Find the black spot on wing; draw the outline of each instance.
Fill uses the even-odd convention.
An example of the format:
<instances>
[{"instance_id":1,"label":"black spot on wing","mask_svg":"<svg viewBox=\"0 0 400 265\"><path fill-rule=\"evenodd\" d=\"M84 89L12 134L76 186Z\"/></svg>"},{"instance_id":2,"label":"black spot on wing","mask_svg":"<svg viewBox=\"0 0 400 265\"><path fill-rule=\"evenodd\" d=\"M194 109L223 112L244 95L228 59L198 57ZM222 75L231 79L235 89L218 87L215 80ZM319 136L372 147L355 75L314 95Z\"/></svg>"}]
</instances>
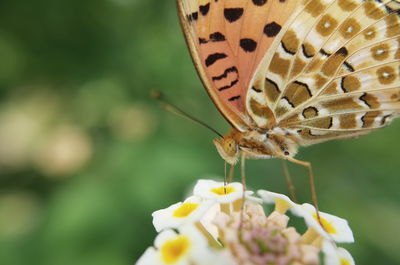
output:
<instances>
[{"instance_id":1,"label":"black spot on wing","mask_svg":"<svg viewBox=\"0 0 400 265\"><path fill-rule=\"evenodd\" d=\"M257 6L262 6L267 3L267 0L252 0L253 4Z\"/></svg>"},{"instance_id":2,"label":"black spot on wing","mask_svg":"<svg viewBox=\"0 0 400 265\"><path fill-rule=\"evenodd\" d=\"M257 93L261 93L262 91L262 90L257 88L254 86L252 86L251 89Z\"/></svg>"},{"instance_id":3,"label":"black spot on wing","mask_svg":"<svg viewBox=\"0 0 400 265\"><path fill-rule=\"evenodd\" d=\"M224 11L224 15L225 19L229 21L231 23L236 21L241 18L242 14L243 16L244 9L242 8L225 8Z\"/></svg>"},{"instance_id":4,"label":"black spot on wing","mask_svg":"<svg viewBox=\"0 0 400 265\"><path fill-rule=\"evenodd\" d=\"M221 80L225 78L226 78L229 73L234 72L238 73L238 69L234 66L231 67L226 69L223 74L220 74L222 75L212 77L212 80L215 81Z\"/></svg>"},{"instance_id":5,"label":"black spot on wing","mask_svg":"<svg viewBox=\"0 0 400 265\"><path fill-rule=\"evenodd\" d=\"M308 54L306 48L304 44L301 45L303 54L306 58L311 58L315 55L311 54Z\"/></svg>"},{"instance_id":6,"label":"black spot on wing","mask_svg":"<svg viewBox=\"0 0 400 265\"><path fill-rule=\"evenodd\" d=\"M275 90L274 92L279 94L280 93L282 92L280 90L278 84L271 79L267 78L265 78L266 85L269 84L267 85L272 85L273 89Z\"/></svg>"},{"instance_id":7,"label":"black spot on wing","mask_svg":"<svg viewBox=\"0 0 400 265\"><path fill-rule=\"evenodd\" d=\"M199 44L206 44L208 41L204 38L199 38Z\"/></svg>"},{"instance_id":8,"label":"black spot on wing","mask_svg":"<svg viewBox=\"0 0 400 265\"><path fill-rule=\"evenodd\" d=\"M300 86L303 86L306 90L310 98L311 96L312 98L312 94L310 89L308 85L308 84L301 82L297 80L292 83L294 83Z\"/></svg>"},{"instance_id":9,"label":"black spot on wing","mask_svg":"<svg viewBox=\"0 0 400 265\"><path fill-rule=\"evenodd\" d=\"M354 72L355 70L353 66L349 63L346 61L342 64L346 67L346 69L350 71L350 72Z\"/></svg>"},{"instance_id":10,"label":"black spot on wing","mask_svg":"<svg viewBox=\"0 0 400 265\"><path fill-rule=\"evenodd\" d=\"M282 27L278 24L276 22L272 22L270 23L265 25L263 32L268 36L266 37L275 37L280 32Z\"/></svg>"},{"instance_id":11,"label":"black spot on wing","mask_svg":"<svg viewBox=\"0 0 400 265\"><path fill-rule=\"evenodd\" d=\"M226 41L224 40L226 40L224 35L223 34L219 32L217 32L210 34L210 36L209 37L212 42Z\"/></svg>"},{"instance_id":12,"label":"black spot on wing","mask_svg":"<svg viewBox=\"0 0 400 265\"><path fill-rule=\"evenodd\" d=\"M230 102L240 99L240 95L236 96L234 96L228 99Z\"/></svg>"},{"instance_id":13,"label":"black spot on wing","mask_svg":"<svg viewBox=\"0 0 400 265\"><path fill-rule=\"evenodd\" d=\"M211 66L212 65L217 61L221 59L223 59L227 57L227 55L223 53L214 53L212 54L211 54L206 58L205 63L207 67Z\"/></svg>"},{"instance_id":14,"label":"black spot on wing","mask_svg":"<svg viewBox=\"0 0 400 265\"><path fill-rule=\"evenodd\" d=\"M333 125L333 119L334 118L330 117L328 128L329 129L331 129Z\"/></svg>"},{"instance_id":15,"label":"black spot on wing","mask_svg":"<svg viewBox=\"0 0 400 265\"><path fill-rule=\"evenodd\" d=\"M189 22L196 21L198 18L198 12L194 12L191 14L187 15L187 18Z\"/></svg>"},{"instance_id":16,"label":"black spot on wing","mask_svg":"<svg viewBox=\"0 0 400 265\"><path fill-rule=\"evenodd\" d=\"M327 57L331 55L331 54L327 52L323 49L321 49L320 52L320 54Z\"/></svg>"},{"instance_id":17,"label":"black spot on wing","mask_svg":"<svg viewBox=\"0 0 400 265\"><path fill-rule=\"evenodd\" d=\"M257 46L257 42L254 41L254 40L247 38L245 38L240 40L240 47L246 52L251 52L255 51L255 50Z\"/></svg>"},{"instance_id":18,"label":"black spot on wing","mask_svg":"<svg viewBox=\"0 0 400 265\"><path fill-rule=\"evenodd\" d=\"M295 108L295 105L293 103L289 101L288 97L284 96L286 97L282 97L282 99L286 100L291 107L294 108Z\"/></svg>"},{"instance_id":19,"label":"black spot on wing","mask_svg":"<svg viewBox=\"0 0 400 265\"><path fill-rule=\"evenodd\" d=\"M209 11L210 7L210 3L207 3L207 4L200 6L199 7L200 13L204 16L206 16Z\"/></svg>"},{"instance_id":20,"label":"black spot on wing","mask_svg":"<svg viewBox=\"0 0 400 265\"><path fill-rule=\"evenodd\" d=\"M293 54L297 53L291 50L286 47L284 42L282 41L281 40L281 45L284 51L289 54L291 55L295 55Z\"/></svg>"},{"instance_id":21,"label":"black spot on wing","mask_svg":"<svg viewBox=\"0 0 400 265\"><path fill-rule=\"evenodd\" d=\"M390 119L392 115L390 114L385 116L384 116L381 121L381 126L385 125L388 119Z\"/></svg>"},{"instance_id":22,"label":"black spot on wing","mask_svg":"<svg viewBox=\"0 0 400 265\"><path fill-rule=\"evenodd\" d=\"M340 86L343 93L347 93L348 92L345 87L344 85L345 77L344 77L342 78L341 79Z\"/></svg>"},{"instance_id":23,"label":"black spot on wing","mask_svg":"<svg viewBox=\"0 0 400 265\"><path fill-rule=\"evenodd\" d=\"M339 54L345 56L349 55L348 54L348 50L344 47L341 47L340 49L335 52L335 54Z\"/></svg>"},{"instance_id":24,"label":"black spot on wing","mask_svg":"<svg viewBox=\"0 0 400 265\"><path fill-rule=\"evenodd\" d=\"M365 128L365 123L366 123L365 119L368 114L368 112L366 113L361 117L362 127Z\"/></svg>"},{"instance_id":25,"label":"black spot on wing","mask_svg":"<svg viewBox=\"0 0 400 265\"><path fill-rule=\"evenodd\" d=\"M228 85L218 88L219 91L222 91L228 89L232 87L238 83L238 79L236 79L229 84L231 85Z\"/></svg>"},{"instance_id":26,"label":"black spot on wing","mask_svg":"<svg viewBox=\"0 0 400 265\"><path fill-rule=\"evenodd\" d=\"M312 106L305 108L302 113L303 117L306 117L306 112L311 111L315 113L315 115L313 115L313 117L318 116L319 111L318 110L318 109Z\"/></svg>"},{"instance_id":27,"label":"black spot on wing","mask_svg":"<svg viewBox=\"0 0 400 265\"><path fill-rule=\"evenodd\" d=\"M363 101L370 109L371 107L371 106L366 99L367 95L367 93L364 93L363 95L359 97L359 100Z\"/></svg>"},{"instance_id":28,"label":"black spot on wing","mask_svg":"<svg viewBox=\"0 0 400 265\"><path fill-rule=\"evenodd\" d=\"M215 32L209 35L209 39L203 38L199 38L199 44L205 44L209 42L209 41L214 42L224 41L226 40L224 35L222 33L218 32Z\"/></svg>"}]
</instances>

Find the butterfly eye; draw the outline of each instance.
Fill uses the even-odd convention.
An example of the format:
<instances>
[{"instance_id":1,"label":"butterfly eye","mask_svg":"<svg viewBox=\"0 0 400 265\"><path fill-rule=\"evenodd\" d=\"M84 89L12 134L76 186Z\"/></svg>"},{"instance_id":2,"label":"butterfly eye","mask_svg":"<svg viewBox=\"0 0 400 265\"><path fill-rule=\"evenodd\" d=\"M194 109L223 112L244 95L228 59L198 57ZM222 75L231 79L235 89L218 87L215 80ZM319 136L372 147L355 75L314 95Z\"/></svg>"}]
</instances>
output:
<instances>
[{"instance_id":1,"label":"butterfly eye","mask_svg":"<svg viewBox=\"0 0 400 265\"><path fill-rule=\"evenodd\" d=\"M233 156L236 154L237 150L237 146L236 142L232 139L230 138L226 138L224 142L224 147L225 151L228 155Z\"/></svg>"},{"instance_id":2,"label":"butterfly eye","mask_svg":"<svg viewBox=\"0 0 400 265\"><path fill-rule=\"evenodd\" d=\"M237 144L232 138L228 137L225 137L221 139L217 139L213 140L218 152L225 161L232 165L236 164L238 160L238 156L239 154Z\"/></svg>"}]
</instances>

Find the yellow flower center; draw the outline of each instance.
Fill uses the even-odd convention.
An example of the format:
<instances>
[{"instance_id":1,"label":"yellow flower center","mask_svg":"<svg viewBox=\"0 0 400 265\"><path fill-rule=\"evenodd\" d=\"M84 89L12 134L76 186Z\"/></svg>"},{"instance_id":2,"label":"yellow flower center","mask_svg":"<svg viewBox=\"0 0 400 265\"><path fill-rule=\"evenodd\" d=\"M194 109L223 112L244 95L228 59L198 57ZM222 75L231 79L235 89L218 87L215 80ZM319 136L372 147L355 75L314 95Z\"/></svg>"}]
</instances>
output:
<instances>
[{"instance_id":1,"label":"yellow flower center","mask_svg":"<svg viewBox=\"0 0 400 265\"><path fill-rule=\"evenodd\" d=\"M340 265L351 265L351 264L347 259L341 258L340 261Z\"/></svg>"},{"instance_id":2,"label":"yellow flower center","mask_svg":"<svg viewBox=\"0 0 400 265\"><path fill-rule=\"evenodd\" d=\"M320 215L320 220L321 224L325 231L329 234L336 234L337 232L337 231L333 225L328 221L322 217ZM314 212L313 216L318 222L318 218L316 212L315 214Z\"/></svg>"},{"instance_id":3,"label":"yellow flower center","mask_svg":"<svg viewBox=\"0 0 400 265\"><path fill-rule=\"evenodd\" d=\"M175 239L165 242L161 248L161 253L162 259L165 264L173 264L175 263L186 254L189 249L190 245L190 241L186 237L182 236L180 236Z\"/></svg>"},{"instance_id":4,"label":"yellow flower center","mask_svg":"<svg viewBox=\"0 0 400 265\"><path fill-rule=\"evenodd\" d=\"M226 195L234 192L236 188L228 186L227 187L223 186L222 187L218 187L218 188L211 189L212 192L218 195L223 196L221 195Z\"/></svg>"},{"instance_id":5,"label":"yellow flower center","mask_svg":"<svg viewBox=\"0 0 400 265\"><path fill-rule=\"evenodd\" d=\"M188 216L194 211L196 210L199 205L194 203L187 202L185 203L184 203L173 212L173 216L179 218L184 218Z\"/></svg>"}]
</instances>

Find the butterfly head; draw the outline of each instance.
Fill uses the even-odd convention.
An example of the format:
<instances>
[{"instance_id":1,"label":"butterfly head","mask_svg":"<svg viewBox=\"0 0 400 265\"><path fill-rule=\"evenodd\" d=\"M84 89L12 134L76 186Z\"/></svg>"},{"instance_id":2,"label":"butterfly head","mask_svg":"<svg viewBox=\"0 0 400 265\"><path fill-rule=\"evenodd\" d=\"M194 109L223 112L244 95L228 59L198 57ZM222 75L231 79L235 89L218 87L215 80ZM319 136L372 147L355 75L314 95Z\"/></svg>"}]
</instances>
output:
<instances>
[{"instance_id":1,"label":"butterfly head","mask_svg":"<svg viewBox=\"0 0 400 265\"><path fill-rule=\"evenodd\" d=\"M239 148L238 144L235 140L234 138L229 135L227 136L226 136L221 139L216 139L213 141L216 147L218 152L225 161L230 164L233 165L237 163L239 156Z\"/></svg>"}]
</instances>

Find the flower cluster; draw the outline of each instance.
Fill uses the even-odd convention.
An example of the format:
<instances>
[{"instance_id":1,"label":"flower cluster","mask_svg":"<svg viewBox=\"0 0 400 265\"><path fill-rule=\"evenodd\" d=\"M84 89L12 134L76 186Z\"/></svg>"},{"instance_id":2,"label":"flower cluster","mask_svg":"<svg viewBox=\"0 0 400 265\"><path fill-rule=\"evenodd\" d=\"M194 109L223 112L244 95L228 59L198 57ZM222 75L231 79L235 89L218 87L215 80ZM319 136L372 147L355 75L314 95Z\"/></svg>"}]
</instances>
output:
<instances>
[{"instance_id":1,"label":"flower cluster","mask_svg":"<svg viewBox=\"0 0 400 265\"><path fill-rule=\"evenodd\" d=\"M155 228L159 233L154 242L154 247L149 247L135 265L162 265L166 264L193 265L263 265L267 264L288 265L315 265L319 264L334 265L353 265L354 261L348 251L336 245L336 243L350 243L354 242L353 234L346 220L323 212L319 212L319 218L314 206L307 204L297 204L290 200L287 196L263 190L259 190L256 197L252 191L246 191L243 195L243 186L239 183L226 184L210 180L199 180L194 188L193 195L184 201L153 213L153 223ZM302 233L289 223L289 216L299 219L303 219L307 229ZM270 203L274 205L266 216L265 209Z\"/></svg>"}]
</instances>

